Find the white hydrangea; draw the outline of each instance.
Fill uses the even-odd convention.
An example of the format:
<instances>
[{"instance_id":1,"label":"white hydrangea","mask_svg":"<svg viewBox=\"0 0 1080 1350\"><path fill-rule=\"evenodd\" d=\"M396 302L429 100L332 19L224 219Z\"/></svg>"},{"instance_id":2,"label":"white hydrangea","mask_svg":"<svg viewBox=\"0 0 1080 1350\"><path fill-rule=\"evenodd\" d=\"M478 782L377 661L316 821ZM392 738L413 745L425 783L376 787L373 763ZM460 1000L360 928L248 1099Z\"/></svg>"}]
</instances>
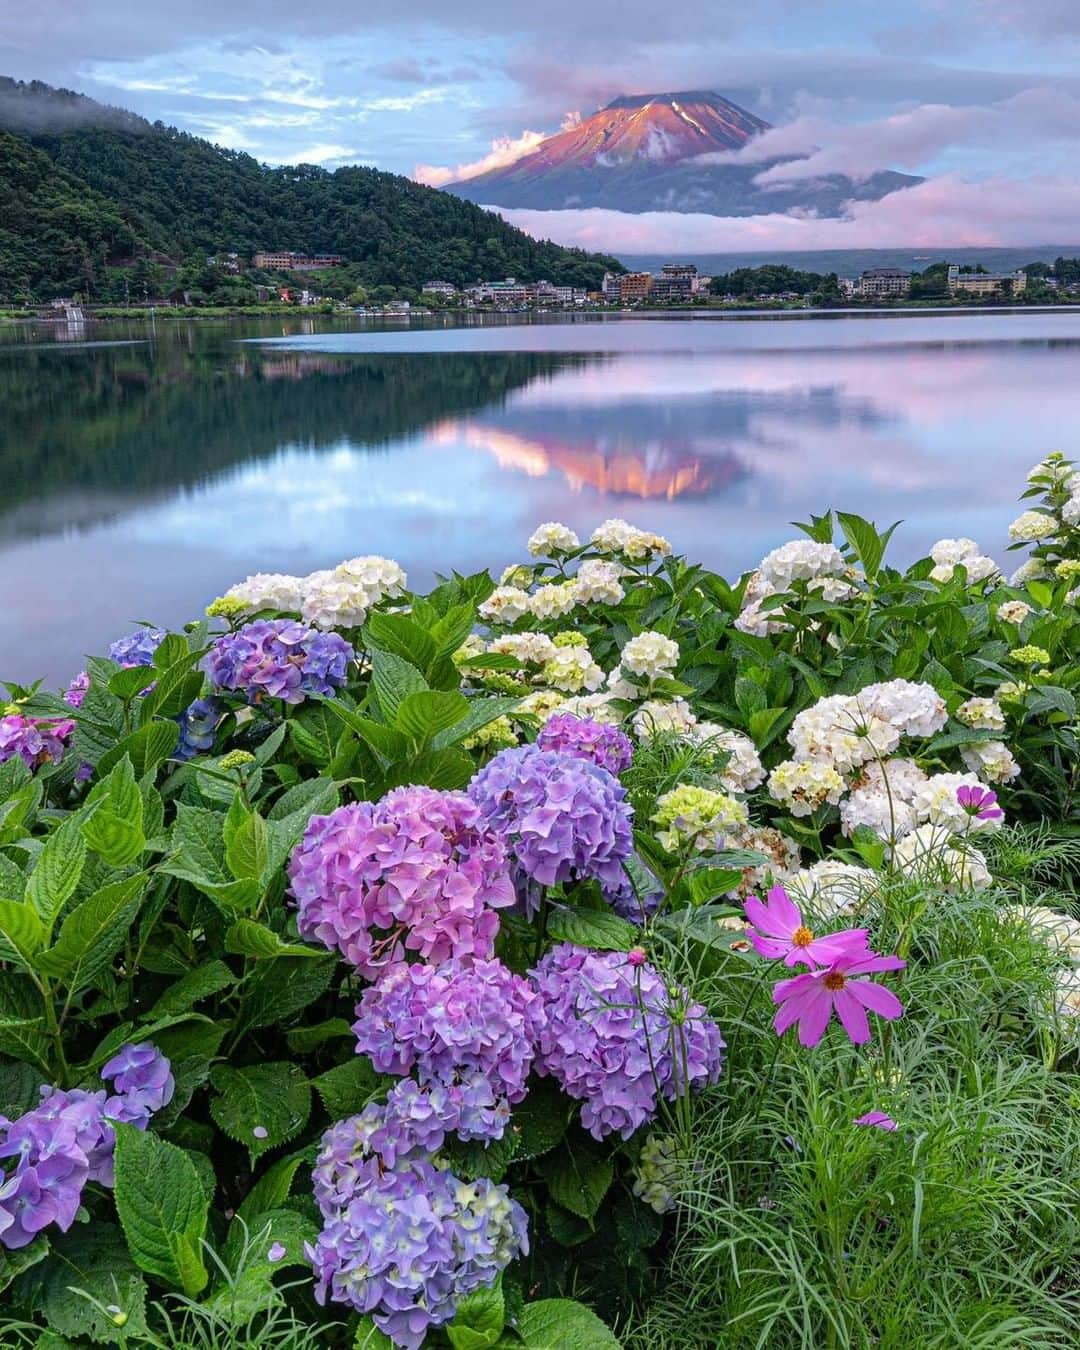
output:
<instances>
[{"instance_id":1,"label":"white hydrangea","mask_svg":"<svg viewBox=\"0 0 1080 1350\"><path fill-rule=\"evenodd\" d=\"M991 879L985 858L981 852L956 838L947 826L925 823L899 840L892 850L892 863L905 877L951 889L979 888L988 885Z\"/></svg>"},{"instance_id":2,"label":"white hydrangea","mask_svg":"<svg viewBox=\"0 0 1080 1350\"><path fill-rule=\"evenodd\" d=\"M486 650L493 654L509 655L523 664L543 664L552 658L557 650L551 638L541 633L527 633L507 634L493 639L487 646Z\"/></svg>"},{"instance_id":3,"label":"white hydrangea","mask_svg":"<svg viewBox=\"0 0 1080 1350\"><path fill-rule=\"evenodd\" d=\"M640 1152L638 1161L634 1168L632 1188L634 1195L658 1214L663 1214L675 1209L675 1191L678 1186L681 1169L677 1141L674 1137L662 1137L654 1134L647 1138Z\"/></svg>"},{"instance_id":4,"label":"white hydrangea","mask_svg":"<svg viewBox=\"0 0 1080 1350\"><path fill-rule=\"evenodd\" d=\"M504 568L498 583L503 586L514 586L527 590L532 584L534 577L532 568L524 564L511 564Z\"/></svg>"},{"instance_id":5,"label":"white hydrangea","mask_svg":"<svg viewBox=\"0 0 1080 1350\"><path fill-rule=\"evenodd\" d=\"M760 601L753 601L744 607L734 621L734 627L739 631L755 636L763 637L784 631L791 627L778 616L782 611L776 609L764 610Z\"/></svg>"},{"instance_id":6,"label":"white hydrangea","mask_svg":"<svg viewBox=\"0 0 1080 1350\"><path fill-rule=\"evenodd\" d=\"M608 675L607 684L609 696L630 701L635 701L643 696L648 692L645 686L628 680L621 664L616 664Z\"/></svg>"},{"instance_id":7,"label":"white hydrangea","mask_svg":"<svg viewBox=\"0 0 1080 1350\"><path fill-rule=\"evenodd\" d=\"M577 700L567 699L560 693L551 689L539 689L523 697L511 715L515 717L523 715L532 717L543 723L557 711L574 711L568 706Z\"/></svg>"},{"instance_id":8,"label":"white hydrangea","mask_svg":"<svg viewBox=\"0 0 1080 1350\"><path fill-rule=\"evenodd\" d=\"M1066 524L1076 527L1080 522L1080 489L1073 487L1069 498L1062 507L1062 518Z\"/></svg>"},{"instance_id":9,"label":"white hydrangea","mask_svg":"<svg viewBox=\"0 0 1080 1350\"><path fill-rule=\"evenodd\" d=\"M961 832L1000 828L1002 817L979 819L968 814L957 800L957 790L961 787L983 787L976 773L964 773L942 773L931 776L915 793L913 803L920 820Z\"/></svg>"},{"instance_id":10,"label":"white hydrangea","mask_svg":"<svg viewBox=\"0 0 1080 1350\"><path fill-rule=\"evenodd\" d=\"M1071 1018L1080 1016L1080 971L1072 967L1068 967L1055 972L1055 1005L1057 1013L1061 1016Z\"/></svg>"},{"instance_id":11,"label":"white hydrangea","mask_svg":"<svg viewBox=\"0 0 1080 1350\"><path fill-rule=\"evenodd\" d=\"M758 569L762 583L770 593L789 591L794 580L812 581L828 576L844 575L846 563L839 549L834 545L806 539L790 541L773 550L762 559Z\"/></svg>"},{"instance_id":12,"label":"white hydrangea","mask_svg":"<svg viewBox=\"0 0 1080 1350\"><path fill-rule=\"evenodd\" d=\"M624 598L625 592L620 579L627 573L620 564L600 559L588 559L582 562L573 580L573 585L577 603L582 604L598 603L615 605Z\"/></svg>"},{"instance_id":13,"label":"white hydrangea","mask_svg":"<svg viewBox=\"0 0 1080 1350\"><path fill-rule=\"evenodd\" d=\"M623 669L650 680L671 676L678 662L680 654L678 643L658 632L649 630L631 638L623 647L619 663Z\"/></svg>"},{"instance_id":14,"label":"white hydrangea","mask_svg":"<svg viewBox=\"0 0 1080 1350\"><path fill-rule=\"evenodd\" d=\"M857 593L856 587L849 582L835 577L824 577L814 579L808 583L808 590L820 595L822 599L830 603L834 603L849 599Z\"/></svg>"},{"instance_id":15,"label":"white hydrangea","mask_svg":"<svg viewBox=\"0 0 1080 1350\"><path fill-rule=\"evenodd\" d=\"M530 554L537 557L549 557L561 553L567 553L579 547L580 541L575 532L564 524L557 522L547 522L539 526L529 538L527 547Z\"/></svg>"},{"instance_id":16,"label":"white hydrangea","mask_svg":"<svg viewBox=\"0 0 1080 1350\"><path fill-rule=\"evenodd\" d=\"M227 590L224 598L241 603L251 613L264 609L292 612L300 612L305 586L305 578L289 574L267 573L258 573L249 576L242 582L238 583Z\"/></svg>"},{"instance_id":17,"label":"white hydrangea","mask_svg":"<svg viewBox=\"0 0 1080 1350\"><path fill-rule=\"evenodd\" d=\"M847 695L835 695L820 699L817 703L797 714L786 737L797 759L822 759L833 763L839 771L845 772L869 760L890 754L899 744L900 730L890 721L863 706L859 697Z\"/></svg>"},{"instance_id":18,"label":"white hydrangea","mask_svg":"<svg viewBox=\"0 0 1080 1350\"><path fill-rule=\"evenodd\" d=\"M1057 524L1052 516L1038 510L1025 510L1008 527L1009 538L1015 541L1032 542L1049 537L1057 531Z\"/></svg>"},{"instance_id":19,"label":"white hydrangea","mask_svg":"<svg viewBox=\"0 0 1080 1350\"><path fill-rule=\"evenodd\" d=\"M405 592L407 584L407 574L396 561L377 555L367 555L345 560L332 569L339 578L354 583L368 592L371 606L386 598L398 597Z\"/></svg>"},{"instance_id":20,"label":"white hydrangea","mask_svg":"<svg viewBox=\"0 0 1080 1350\"><path fill-rule=\"evenodd\" d=\"M1011 600L1001 603L996 612L996 616L1001 622L1019 625L1032 613L1032 606L1021 600Z\"/></svg>"},{"instance_id":21,"label":"white hydrangea","mask_svg":"<svg viewBox=\"0 0 1080 1350\"><path fill-rule=\"evenodd\" d=\"M635 712L632 719L632 730L639 739L645 741L658 734L669 733L684 734L696 724L697 718L683 698L677 698L669 702L648 699Z\"/></svg>"},{"instance_id":22,"label":"white hydrangea","mask_svg":"<svg viewBox=\"0 0 1080 1350\"><path fill-rule=\"evenodd\" d=\"M305 622L324 630L363 625L372 601L371 594L362 584L339 574L336 568L313 573L305 579L305 587L301 605L301 615Z\"/></svg>"},{"instance_id":23,"label":"white hydrangea","mask_svg":"<svg viewBox=\"0 0 1080 1350\"><path fill-rule=\"evenodd\" d=\"M607 725L619 725L622 719L617 709L613 706L611 693L598 692L590 694L573 696L563 700L559 711L584 719L589 719Z\"/></svg>"},{"instance_id":24,"label":"white hydrangea","mask_svg":"<svg viewBox=\"0 0 1080 1350\"><path fill-rule=\"evenodd\" d=\"M558 582L541 585L529 598L529 612L541 620L563 617L573 609L576 602L574 586L572 582Z\"/></svg>"},{"instance_id":25,"label":"white hydrangea","mask_svg":"<svg viewBox=\"0 0 1080 1350\"><path fill-rule=\"evenodd\" d=\"M453 659L458 662L464 661L485 654L489 649L480 634L470 633L458 648L453 655Z\"/></svg>"},{"instance_id":26,"label":"white hydrangea","mask_svg":"<svg viewBox=\"0 0 1080 1350\"><path fill-rule=\"evenodd\" d=\"M920 737L930 736L943 728L947 720L947 710L944 701L933 687L926 683L916 683L901 678L870 685L859 692L858 698L864 712L881 718L890 723L905 735Z\"/></svg>"},{"instance_id":27,"label":"white hydrangea","mask_svg":"<svg viewBox=\"0 0 1080 1350\"><path fill-rule=\"evenodd\" d=\"M1047 578L1050 574L1042 561L1036 558L1032 558L1023 563L1009 578L1009 584L1014 587L1020 588L1029 581Z\"/></svg>"},{"instance_id":28,"label":"white hydrangea","mask_svg":"<svg viewBox=\"0 0 1080 1350\"><path fill-rule=\"evenodd\" d=\"M731 842L734 847L762 854L768 861L758 866L745 868L738 886L727 895L731 898L741 900L752 894L757 894L775 884L785 884L801 867L800 847L794 840L772 827L760 827L749 824L734 835ZM740 919L737 926L742 926L746 921Z\"/></svg>"},{"instance_id":29,"label":"white hydrangea","mask_svg":"<svg viewBox=\"0 0 1080 1350\"><path fill-rule=\"evenodd\" d=\"M490 622L511 624L524 615L530 612L530 594L518 586L500 585L492 593L477 609L480 617Z\"/></svg>"},{"instance_id":30,"label":"white hydrangea","mask_svg":"<svg viewBox=\"0 0 1080 1350\"><path fill-rule=\"evenodd\" d=\"M960 747L960 755L966 767L973 773L977 774L984 782L995 783L1007 782L1019 775L1020 767L1007 746L1000 740L965 744Z\"/></svg>"},{"instance_id":31,"label":"white hydrangea","mask_svg":"<svg viewBox=\"0 0 1080 1350\"><path fill-rule=\"evenodd\" d=\"M914 829L919 820L912 804L897 797L890 797L886 792L876 788L866 787L854 791L844 799L840 806L841 831L850 838L860 826L868 828L882 840L894 840Z\"/></svg>"},{"instance_id":32,"label":"white hydrangea","mask_svg":"<svg viewBox=\"0 0 1080 1350\"><path fill-rule=\"evenodd\" d=\"M1001 912L1003 917L1025 923L1042 941L1074 963L1080 963L1080 922L1071 916L1043 906L1020 906L1005 907Z\"/></svg>"},{"instance_id":33,"label":"white hydrangea","mask_svg":"<svg viewBox=\"0 0 1080 1350\"><path fill-rule=\"evenodd\" d=\"M1002 731L1007 727L1003 710L995 699L986 697L972 697L961 704L956 711L956 718L969 728Z\"/></svg>"},{"instance_id":34,"label":"white hydrangea","mask_svg":"<svg viewBox=\"0 0 1080 1350\"><path fill-rule=\"evenodd\" d=\"M900 802L911 803L920 787L927 782L927 775L914 760L907 758L893 758L882 763L871 761L863 767L853 785L857 789L865 789L877 791Z\"/></svg>"},{"instance_id":35,"label":"white hydrangea","mask_svg":"<svg viewBox=\"0 0 1080 1350\"><path fill-rule=\"evenodd\" d=\"M586 690L593 693L604 683L604 672L593 658L587 647L572 646L555 649L553 655L545 662L540 677L546 685L571 694L578 694Z\"/></svg>"},{"instance_id":36,"label":"white hydrangea","mask_svg":"<svg viewBox=\"0 0 1080 1350\"><path fill-rule=\"evenodd\" d=\"M960 560L965 569L968 585L974 585L991 578L996 578L1001 574L998 565L990 556L979 554L973 554ZM930 572L931 579L942 583L950 581L953 577L955 570L955 564L938 564Z\"/></svg>"},{"instance_id":37,"label":"white hydrangea","mask_svg":"<svg viewBox=\"0 0 1080 1350\"><path fill-rule=\"evenodd\" d=\"M859 910L867 896L878 884L877 874L869 868L826 858L798 872L785 883L785 887L792 899L809 909L820 919L828 919Z\"/></svg>"},{"instance_id":38,"label":"white hydrangea","mask_svg":"<svg viewBox=\"0 0 1080 1350\"><path fill-rule=\"evenodd\" d=\"M742 733L706 721L699 722L689 730L687 738L694 744L706 746L710 752L726 754L729 758L717 775L727 791L743 793L751 791L761 785L765 778L765 771L752 740Z\"/></svg>"},{"instance_id":39,"label":"white hydrangea","mask_svg":"<svg viewBox=\"0 0 1080 1350\"><path fill-rule=\"evenodd\" d=\"M619 518L603 521L592 533L591 542L599 550L606 553L620 554L635 561L646 561L656 557L669 556L672 550L670 542L662 536L638 528Z\"/></svg>"},{"instance_id":40,"label":"white hydrangea","mask_svg":"<svg viewBox=\"0 0 1080 1350\"><path fill-rule=\"evenodd\" d=\"M964 537L956 539L947 538L937 541L930 550L930 556L934 563L950 569L949 576L953 567L971 557L979 554L979 547L976 541L969 538Z\"/></svg>"},{"instance_id":41,"label":"white hydrangea","mask_svg":"<svg viewBox=\"0 0 1080 1350\"><path fill-rule=\"evenodd\" d=\"M796 817L809 815L825 803L837 804L844 790L844 781L832 765L820 760L792 760L779 763L768 777L768 791L772 797L790 810L791 814Z\"/></svg>"}]
</instances>

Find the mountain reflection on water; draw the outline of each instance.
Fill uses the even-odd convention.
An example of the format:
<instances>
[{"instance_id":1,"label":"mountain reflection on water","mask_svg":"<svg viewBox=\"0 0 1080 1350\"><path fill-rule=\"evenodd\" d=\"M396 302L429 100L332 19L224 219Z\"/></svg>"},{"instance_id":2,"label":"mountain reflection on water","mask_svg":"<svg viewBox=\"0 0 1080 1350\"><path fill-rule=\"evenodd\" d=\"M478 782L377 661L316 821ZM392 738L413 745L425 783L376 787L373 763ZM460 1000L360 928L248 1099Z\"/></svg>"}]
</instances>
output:
<instances>
[{"instance_id":1,"label":"mountain reflection on water","mask_svg":"<svg viewBox=\"0 0 1080 1350\"><path fill-rule=\"evenodd\" d=\"M138 618L181 623L233 581L255 570L307 571L367 551L395 556L421 586L437 571L501 565L520 555L529 531L543 519L563 519L584 535L602 518L620 514L669 535L679 550L732 574L793 533L788 523L833 504L884 521L907 520L894 546L898 559L915 557L941 534L972 534L1000 558L1023 472L1073 424L1080 315L1028 315L1010 327L1011 316L867 321L731 324L672 321L354 333L316 330L320 321L251 324L165 323L72 334L5 330L0 338L0 466L6 490L0 506L0 553L9 583L0 617L0 678L61 680Z\"/></svg>"}]
</instances>

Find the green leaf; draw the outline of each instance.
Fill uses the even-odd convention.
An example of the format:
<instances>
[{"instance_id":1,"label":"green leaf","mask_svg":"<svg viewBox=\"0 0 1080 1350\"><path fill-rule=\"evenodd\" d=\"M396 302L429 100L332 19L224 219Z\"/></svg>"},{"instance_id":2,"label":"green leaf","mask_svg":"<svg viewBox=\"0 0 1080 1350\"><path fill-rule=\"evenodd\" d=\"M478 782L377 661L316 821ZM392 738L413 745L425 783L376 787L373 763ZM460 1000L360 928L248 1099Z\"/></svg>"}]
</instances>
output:
<instances>
[{"instance_id":1,"label":"green leaf","mask_svg":"<svg viewBox=\"0 0 1080 1350\"><path fill-rule=\"evenodd\" d=\"M104 1344L128 1344L128 1338L146 1335L146 1283L128 1252L120 1229L106 1223L96 1222L92 1225L79 1225L65 1235L54 1237L50 1256L40 1284L40 1306L50 1328L63 1335Z\"/></svg>"},{"instance_id":2,"label":"green leaf","mask_svg":"<svg viewBox=\"0 0 1080 1350\"><path fill-rule=\"evenodd\" d=\"M379 1077L367 1057L358 1056L319 1075L312 1080L312 1084L318 1093L329 1116L334 1120L339 1120L351 1115L359 1113L379 1089Z\"/></svg>"},{"instance_id":3,"label":"green leaf","mask_svg":"<svg viewBox=\"0 0 1080 1350\"><path fill-rule=\"evenodd\" d=\"M256 812L249 812L231 835L227 824L225 830L226 862L235 879L260 882L268 863L270 854L270 837L266 821Z\"/></svg>"},{"instance_id":4,"label":"green leaf","mask_svg":"<svg viewBox=\"0 0 1080 1350\"><path fill-rule=\"evenodd\" d=\"M210 1102L210 1112L215 1122L229 1137L245 1145L253 1162L264 1153L279 1146L297 1135L307 1121L311 1107L311 1086L298 1066L283 1062L253 1065L239 1070L223 1064L212 1069L210 1080L217 1094Z\"/></svg>"},{"instance_id":5,"label":"green leaf","mask_svg":"<svg viewBox=\"0 0 1080 1350\"><path fill-rule=\"evenodd\" d=\"M179 737L179 725L174 721L155 720L146 722L135 731L121 740L98 761L98 773L105 773L125 757L129 759L136 779L141 779L151 772L174 751Z\"/></svg>"},{"instance_id":6,"label":"green leaf","mask_svg":"<svg viewBox=\"0 0 1080 1350\"><path fill-rule=\"evenodd\" d=\"M507 715L519 706L521 699L500 696L493 698L480 698L469 701L467 714L447 730L437 733L432 740L432 747L437 750L458 744L499 717Z\"/></svg>"},{"instance_id":7,"label":"green leaf","mask_svg":"<svg viewBox=\"0 0 1080 1350\"><path fill-rule=\"evenodd\" d=\"M78 887L86 863L87 847L81 832L79 818L72 815L48 837L26 886L26 901L34 907L42 921L46 934L50 933L56 917Z\"/></svg>"},{"instance_id":8,"label":"green leaf","mask_svg":"<svg viewBox=\"0 0 1080 1350\"><path fill-rule=\"evenodd\" d=\"M353 1039L355 1034L352 1030L350 1023L344 1018L333 1018L313 1026L301 1027L290 1030L285 1037L290 1050L298 1054L307 1054L333 1039Z\"/></svg>"},{"instance_id":9,"label":"green leaf","mask_svg":"<svg viewBox=\"0 0 1080 1350\"><path fill-rule=\"evenodd\" d=\"M236 1212L238 1217L242 1219L251 1227L262 1213L280 1208L288 1198L297 1172L304 1163L303 1154L298 1154L292 1157L283 1158L273 1163L254 1184L241 1202Z\"/></svg>"},{"instance_id":10,"label":"green leaf","mask_svg":"<svg viewBox=\"0 0 1080 1350\"><path fill-rule=\"evenodd\" d=\"M13 961L32 971L35 969L34 956L43 946L46 940L46 931L35 909L29 903L11 900L0 900L0 959Z\"/></svg>"},{"instance_id":11,"label":"green leaf","mask_svg":"<svg viewBox=\"0 0 1080 1350\"><path fill-rule=\"evenodd\" d=\"M167 989L144 1016L148 1021L184 1012L197 1003L231 986L236 978L226 964L219 960L211 960L193 969Z\"/></svg>"},{"instance_id":12,"label":"green leaf","mask_svg":"<svg viewBox=\"0 0 1080 1350\"><path fill-rule=\"evenodd\" d=\"M372 652L372 680L381 711L388 721L393 722L400 704L411 694L427 689L428 685L419 669L403 658L386 651L377 649Z\"/></svg>"},{"instance_id":13,"label":"green leaf","mask_svg":"<svg viewBox=\"0 0 1080 1350\"><path fill-rule=\"evenodd\" d=\"M325 958L326 950L284 941L268 927L252 919L241 919L231 925L224 938L225 952L257 959L272 959L284 956L313 959Z\"/></svg>"},{"instance_id":14,"label":"green leaf","mask_svg":"<svg viewBox=\"0 0 1080 1350\"><path fill-rule=\"evenodd\" d=\"M774 737L770 735L779 719L783 717L788 710L783 707L765 707L752 712L747 719L749 733L756 746L761 749L765 748Z\"/></svg>"},{"instance_id":15,"label":"green leaf","mask_svg":"<svg viewBox=\"0 0 1080 1350\"><path fill-rule=\"evenodd\" d=\"M621 1350L620 1342L606 1325L586 1306L570 1299L547 1299L524 1305L516 1329L524 1344L525 1350Z\"/></svg>"},{"instance_id":16,"label":"green leaf","mask_svg":"<svg viewBox=\"0 0 1080 1350\"><path fill-rule=\"evenodd\" d=\"M584 1219L593 1219L612 1183L614 1174L611 1157L603 1153L595 1143L578 1132L564 1143L557 1152L546 1155L539 1165L552 1198L566 1209Z\"/></svg>"},{"instance_id":17,"label":"green leaf","mask_svg":"<svg viewBox=\"0 0 1080 1350\"><path fill-rule=\"evenodd\" d=\"M454 1318L446 1328L447 1335L455 1350L486 1350L500 1339L505 1322L505 1302L499 1279L492 1287L477 1289L458 1303Z\"/></svg>"},{"instance_id":18,"label":"green leaf","mask_svg":"<svg viewBox=\"0 0 1080 1350\"><path fill-rule=\"evenodd\" d=\"M387 772L384 786L387 790L393 787L413 784L430 786L439 790L456 790L462 788L469 782L475 771L475 763L467 753L455 748L447 748L423 753L407 761L393 765Z\"/></svg>"},{"instance_id":19,"label":"green leaf","mask_svg":"<svg viewBox=\"0 0 1080 1350\"><path fill-rule=\"evenodd\" d=\"M49 1042L43 1031L40 996L26 977L15 973L10 973L0 978L0 1054L28 1062L43 1070L47 1076L52 1072L48 1056Z\"/></svg>"},{"instance_id":20,"label":"green leaf","mask_svg":"<svg viewBox=\"0 0 1080 1350\"><path fill-rule=\"evenodd\" d=\"M837 518L847 541L853 552L862 564L867 578L872 581L876 578L888 541L900 522L896 522L883 533L879 534L874 524L855 514L838 511Z\"/></svg>"},{"instance_id":21,"label":"green leaf","mask_svg":"<svg viewBox=\"0 0 1080 1350\"><path fill-rule=\"evenodd\" d=\"M127 703L158 679L158 673L153 667L141 666L134 666L117 670L107 681L108 691Z\"/></svg>"},{"instance_id":22,"label":"green leaf","mask_svg":"<svg viewBox=\"0 0 1080 1350\"><path fill-rule=\"evenodd\" d=\"M416 746L423 747L430 743L436 734L447 731L461 721L469 711L469 701L459 692L424 690L407 696L399 703L395 716L394 726L405 733Z\"/></svg>"},{"instance_id":23,"label":"green leaf","mask_svg":"<svg viewBox=\"0 0 1080 1350\"><path fill-rule=\"evenodd\" d=\"M74 993L90 984L109 963L122 944L137 914L147 879L144 873L103 887L81 903L64 921L55 944L38 957L40 968L62 980Z\"/></svg>"},{"instance_id":24,"label":"green leaf","mask_svg":"<svg viewBox=\"0 0 1080 1350\"><path fill-rule=\"evenodd\" d=\"M640 930L632 924L610 912L560 907L553 907L548 916L547 933L553 939L605 951L628 951L640 942Z\"/></svg>"},{"instance_id":25,"label":"green leaf","mask_svg":"<svg viewBox=\"0 0 1080 1350\"><path fill-rule=\"evenodd\" d=\"M12 1282L26 1271L40 1262L49 1254L49 1239L40 1233L30 1244L22 1248L9 1250L0 1245L0 1292L6 1289ZM40 1339L36 1344L41 1345Z\"/></svg>"},{"instance_id":26,"label":"green leaf","mask_svg":"<svg viewBox=\"0 0 1080 1350\"><path fill-rule=\"evenodd\" d=\"M539 1157L555 1148L565 1137L574 1107L550 1078L532 1080L526 1099L515 1107L511 1119L511 1132L516 1141L514 1162Z\"/></svg>"},{"instance_id":27,"label":"green leaf","mask_svg":"<svg viewBox=\"0 0 1080 1350\"><path fill-rule=\"evenodd\" d=\"M353 1350L395 1350L394 1342L378 1328L369 1315L364 1315L357 1327L353 1343Z\"/></svg>"},{"instance_id":28,"label":"green leaf","mask_svg":"<svg viewBox=\"0 0 1080 1350\"><path fill-rule=\"evenodd\" d=\"M43 1081L40 1071L23 1061L9 1060L0 1064L0 1115L12 1120L40 1103L39 1088Z\"/></svg>"},{"instance_id":29,"label":"green leaf","mask_svg":"<svg viewBox=\"0 0 1080 1350\"><path fill-rule=\"evenodd\" d=\"M208 1281L201 1248L207 1228L208 1202L194 1164L183 1150L131 1125L115 1123L115 1202L130 1254L139 1268L193 1297L204 1289Z\"/></svg>"},{"instance_id":30,"label":"green leaf","mask_svg":"<svg viewBox=\"0 0 1080 1350\"><path fill-rule=\"evenodd\" d=\"M329 987L337 967L335 955L327 954L321 960L307 956L300 958L285 956L272 961L261 962L246 981L244 1005L238 1019L238 1027L245 1030L271 1025L283 1025L292 1016L323 995Z\"/></svg>"},{"instance_id":31,"label":"green leaf","mask_svg":"<svg viewBox=\"0 0 1080 1350\"><path fill-rule=\"evenodd\" d=\"M439 656L439 647L431 634L411 617L403 614L391 614L375 611L369 616L364 632L368 645L402 658L421 671L426 670Z\"/></svg>"},{"instance_id":32,"label":"green leaf","mask_svg":"<svg viewBox=\"0 0 1080 1350\"><path fill-rule=\"evenodd\" d=\"M173 838L185 867L210 879L222 882L226 880L223 837L224 817L222 813L202 807L178 803Z\"/></svg>"},{"instance_id":33,"label":"green leaf","mask_svg":"<svg viewBox=\"0 0 1080 1350\"><path fill-rule=\"evenodd\" d=\"M117 763L108 776L95 786L87 801L95 809L83 825L83 834L90 847L113 866L120 867L134 862L141 854L146 843L143 828L143 799L135 780L131 760L125 756Z\"/></svg>"}]
</instances>

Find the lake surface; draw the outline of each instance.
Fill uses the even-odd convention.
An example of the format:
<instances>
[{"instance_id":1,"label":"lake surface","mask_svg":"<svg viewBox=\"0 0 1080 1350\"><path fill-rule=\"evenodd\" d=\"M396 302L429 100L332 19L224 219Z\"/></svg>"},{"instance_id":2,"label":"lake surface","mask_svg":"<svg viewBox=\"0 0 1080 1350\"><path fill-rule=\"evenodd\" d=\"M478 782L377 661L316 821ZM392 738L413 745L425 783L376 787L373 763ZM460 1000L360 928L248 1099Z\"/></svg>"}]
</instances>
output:
<instances>
[{"instance_id":1,"label":"lake surface","mask_svg":"<svg viewBox=\"0 0 1080 1350\"><path fill-rule=\"evenodd\" d=\"M667 535L681 551L731 575L752 566L768 549L797 533L787 523L834 505L886 523L903 518L889 555L907 563L941 536L967 534L1006 564L1007 528L1027 469L1051 448L1074 452L1080 402L1080 313L1009 313L838 317L623 318L382 325L307 319L0 329L0 569L0 678L61 684L140 618L173 625L197 616L208 601L253 570L305 572L359 553L396 557L419 586L441 571L497 567L523 555L525 539L538 522L560 518L585 535L600 520L617 514Z\"/></svg>"}]
</instances>

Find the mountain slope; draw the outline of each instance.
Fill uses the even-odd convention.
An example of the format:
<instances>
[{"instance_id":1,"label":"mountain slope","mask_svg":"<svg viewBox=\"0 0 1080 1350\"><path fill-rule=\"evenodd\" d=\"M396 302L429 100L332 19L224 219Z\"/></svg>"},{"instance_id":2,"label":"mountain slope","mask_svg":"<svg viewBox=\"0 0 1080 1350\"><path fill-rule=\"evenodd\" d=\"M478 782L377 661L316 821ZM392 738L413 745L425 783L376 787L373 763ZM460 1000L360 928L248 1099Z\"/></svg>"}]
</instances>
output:
<instances>
[{"instance_id":1,"label":"mountain slope","mask_svg":"<svg viewBox=\"0 0 1080 1350\"><path fill-rule=\"evenodd\" d=\"M176 261L226 250L248 255L260 248L339 253L351 262L350 276L357 284L417 287L434 276L462 283L484 276L544 277L559 284L598 285L605 269L622 270L613 259L537 240L468 202L373 168L349 167L330 172L313 166L266 167L253 158L72 93L0 78L0 130L19 153L0 153L0 202L15 209L0 212L0 299L27 292L38 299L76 290L98 294L108 257L156 253ZM45 211L51 231L43 238L38 222Z\"/></svg>"},{"instance_id":2,"label":"mountain slope","mask_svg":"<svg viewBox=\"0 0 1080 1350\"><path fill-rule=\"evenodd\" d=\"M841 214L845 201L877 198L922 180L886 170L858 183L840 175L778 187L761 188L753 181L769 164L710 163L701 158L738 150L771 125L719 95L711 92L688 92L621 97L575 126L557 133L511 164L447 186L448 191L484 205L546 209L598 207L631 212L658 211L700 212L736 216L797 210L832 216Z\"/></svg>"}]
</instances>

